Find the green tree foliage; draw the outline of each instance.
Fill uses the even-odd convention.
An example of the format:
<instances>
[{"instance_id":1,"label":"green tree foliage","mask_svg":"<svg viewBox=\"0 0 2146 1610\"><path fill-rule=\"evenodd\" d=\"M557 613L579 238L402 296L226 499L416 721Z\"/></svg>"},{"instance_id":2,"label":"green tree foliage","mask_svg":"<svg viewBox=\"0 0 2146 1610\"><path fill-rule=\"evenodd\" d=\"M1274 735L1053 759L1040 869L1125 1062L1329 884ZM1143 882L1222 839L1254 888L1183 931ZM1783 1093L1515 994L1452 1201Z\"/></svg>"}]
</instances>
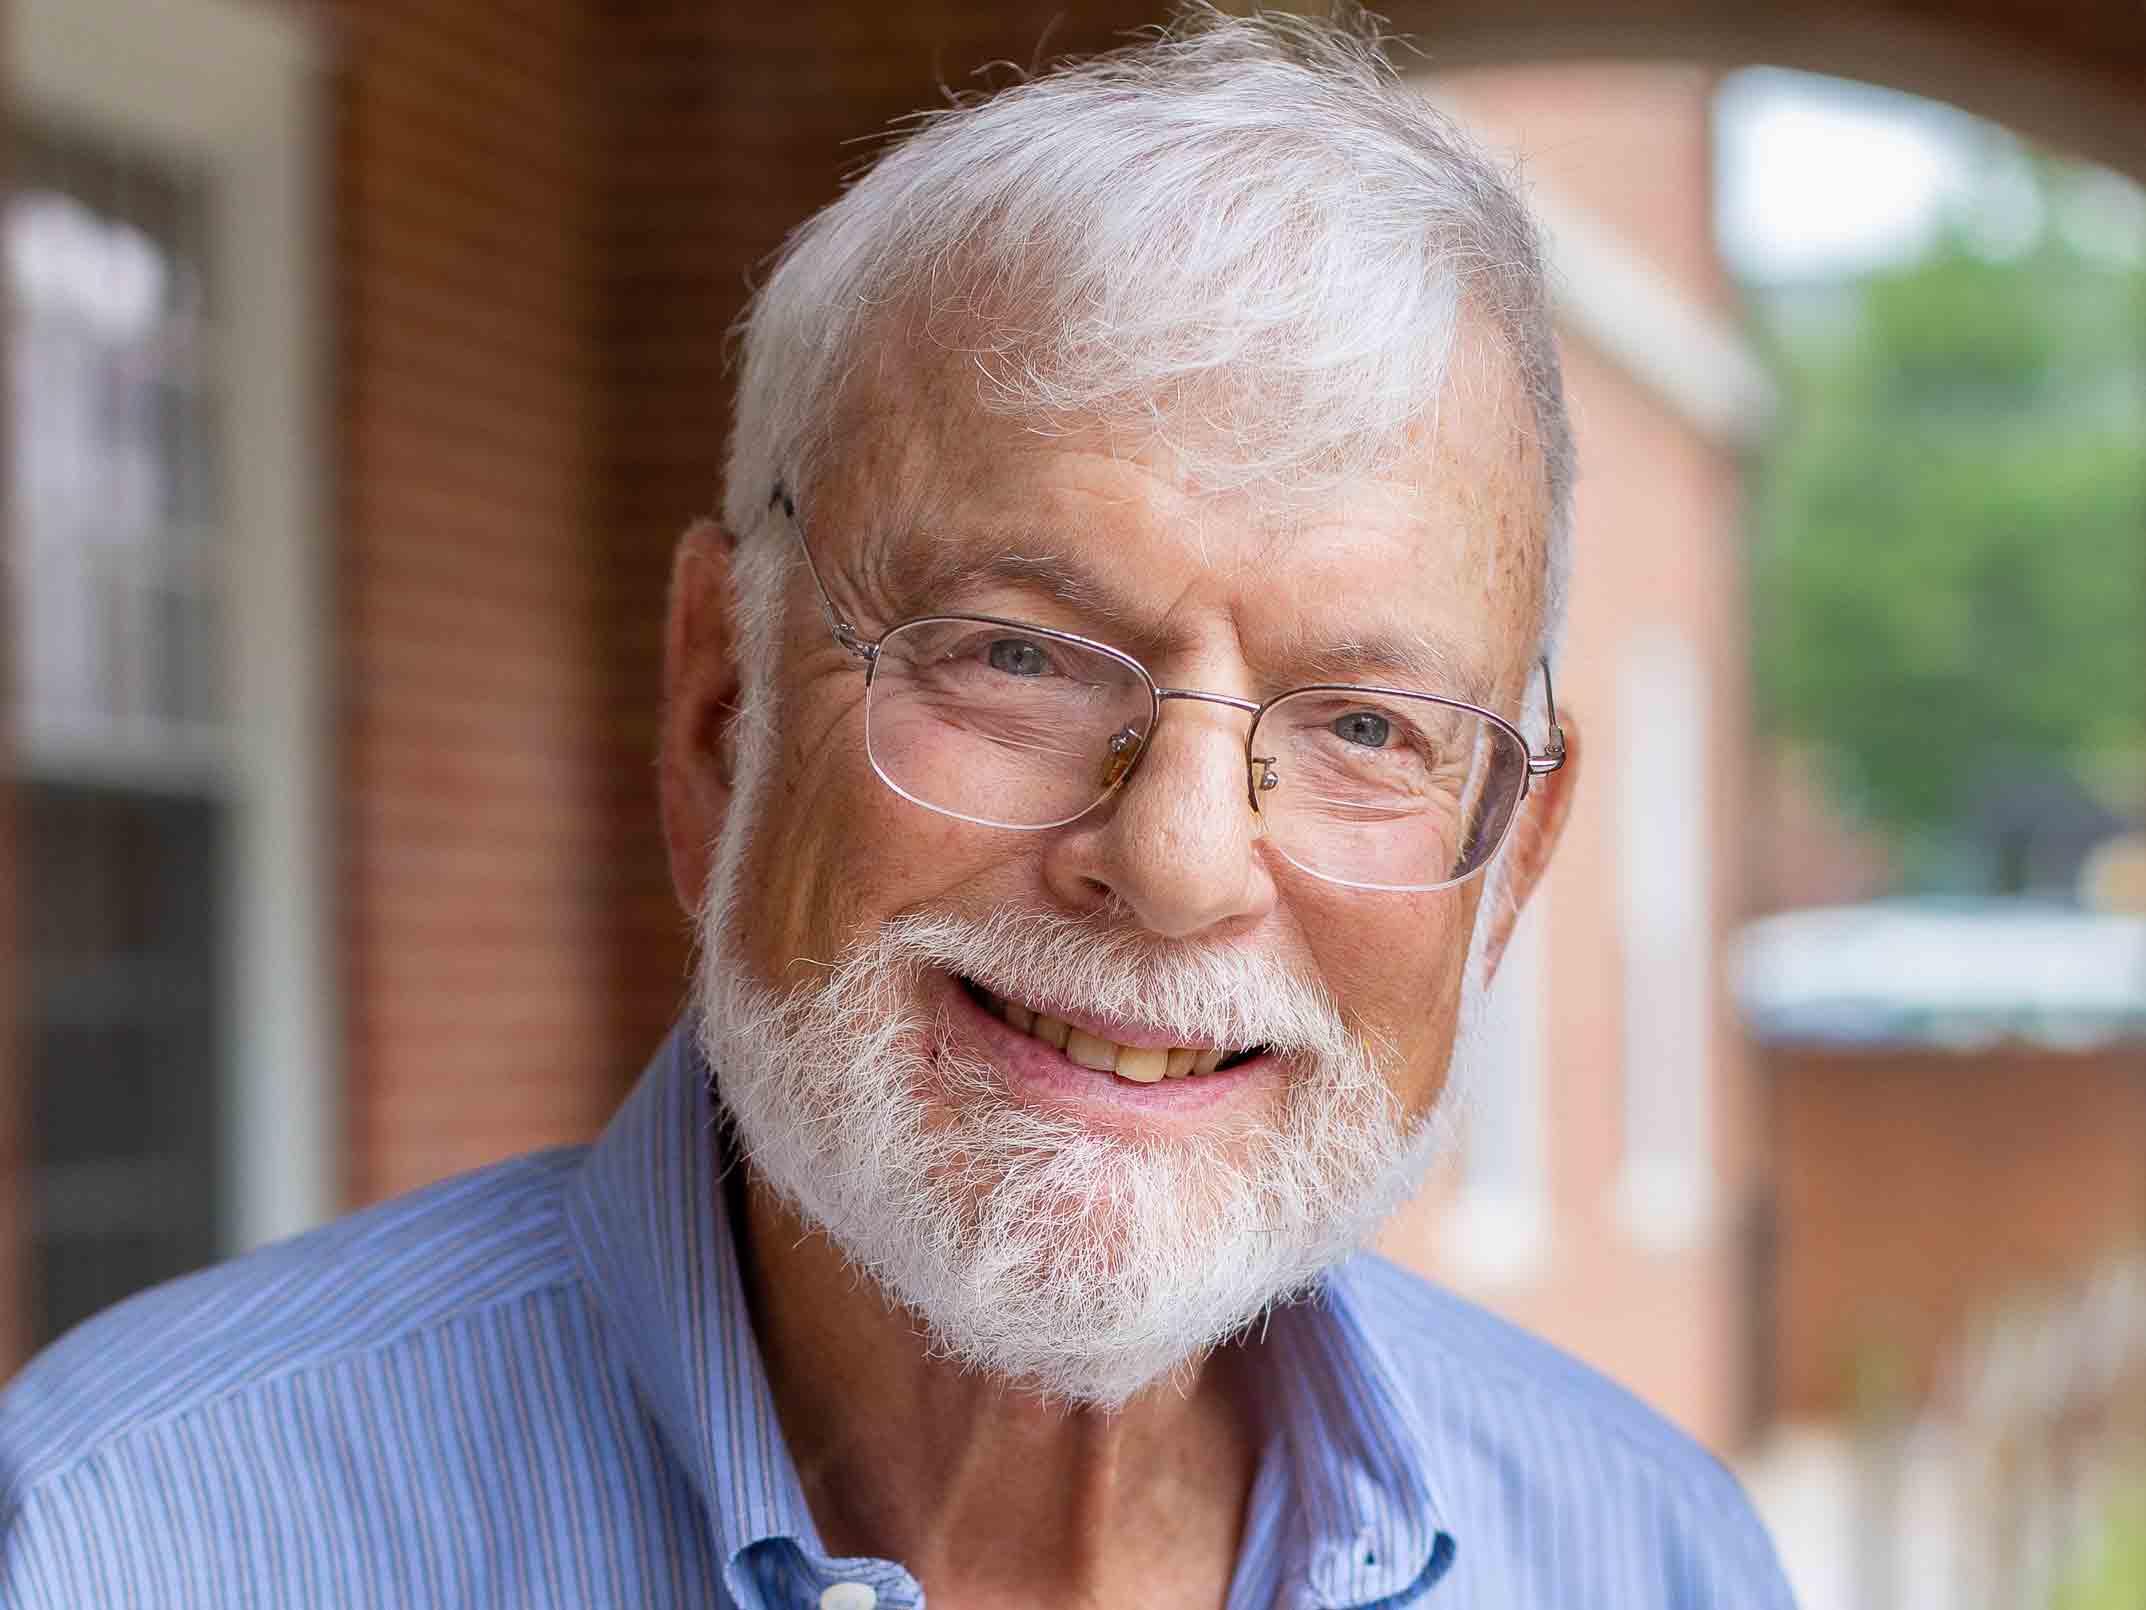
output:
<instances>
[{"instance_id":1,"label":"green tree foliage","mask_svg":"<svg viewBox=\"0 0 2146 1610\"><path fill-rule=\"evenodd\" d=\"M2137 1610L2146 1604L2146 1480L2118 1492L2109 1503L2104 1528L2098 1536L2091 1538L2057 1592L2055 1610Z\"/></svg>"},{"instance_id":2,"label":"green tree foliage","mask_svg":"<svg viewBox=\"0 0 2146 1610\"><path fill-rule=\"evenodd\" d=\"M1866 819L1927 841L1949 836L1978 779L1995 768L2068 770L2090 789L2138 755L2146 719L2146 271L2110 256L2080 250L2055 228L2002 261L1975 246L1963 225L1919 259L1844 285L1773 293L1761 302L1761 319L1788 397L1787 419L1755 476L1757 684L1764 726L1826 755L1845 804ZM2045 163L2031 170L2039 204L2054 216L2071 172Z\"/></svg>"}]
</instances>

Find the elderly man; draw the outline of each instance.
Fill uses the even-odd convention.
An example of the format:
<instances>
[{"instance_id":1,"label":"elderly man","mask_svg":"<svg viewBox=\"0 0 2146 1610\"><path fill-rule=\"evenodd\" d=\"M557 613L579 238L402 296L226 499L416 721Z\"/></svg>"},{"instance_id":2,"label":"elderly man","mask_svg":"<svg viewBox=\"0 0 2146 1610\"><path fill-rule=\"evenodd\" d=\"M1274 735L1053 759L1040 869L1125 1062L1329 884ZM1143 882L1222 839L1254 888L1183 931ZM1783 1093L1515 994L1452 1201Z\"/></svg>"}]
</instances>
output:
<instances>
[{"instance_id":1,"label":"elderly man","mask_svg":"<svg viewBox=\"0 0 2146 1610\"><path fill-rule=\"evenodd\" d=\"M677 889L703 923L694 1009L596 1146L492 1168L144 1297L83 1328L22 1376L0 1416L0 1595L10 1605L730 1605L762 1610L1012 1607L1781 1606L1769 1547L1731 1479L1642 1408L1553 1352L1358 1250L1443 1145L1474 1006L1559 833L1579 751L1550 694L1572 466L1536 237L1512 190L1347 27L1200 18L1170 35L933 117L792 240L747 318L724 516L683 539L667 628L663 819Z\"/></svg>"}]
</instances>

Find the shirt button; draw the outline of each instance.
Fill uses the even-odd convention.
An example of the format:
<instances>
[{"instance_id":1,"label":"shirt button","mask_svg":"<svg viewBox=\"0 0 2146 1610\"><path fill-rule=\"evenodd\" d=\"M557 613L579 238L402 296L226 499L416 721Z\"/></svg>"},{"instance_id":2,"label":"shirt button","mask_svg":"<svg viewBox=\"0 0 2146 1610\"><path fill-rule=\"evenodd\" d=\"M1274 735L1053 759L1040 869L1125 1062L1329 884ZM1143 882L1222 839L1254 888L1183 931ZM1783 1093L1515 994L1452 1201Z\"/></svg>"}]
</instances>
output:
<instances>
[{"instance_id":1,"label":"shirt button","mask_svg":"<svg viewBox=\"0 0 2146 1610\"><path fill-rule=\"evenodd\" d=\"M875 1610L879 1598L876 1589L867 1583L854 1581L832 1583L821 1594L818 1601L818 1610Z\"/></svg>"}]
</instances>

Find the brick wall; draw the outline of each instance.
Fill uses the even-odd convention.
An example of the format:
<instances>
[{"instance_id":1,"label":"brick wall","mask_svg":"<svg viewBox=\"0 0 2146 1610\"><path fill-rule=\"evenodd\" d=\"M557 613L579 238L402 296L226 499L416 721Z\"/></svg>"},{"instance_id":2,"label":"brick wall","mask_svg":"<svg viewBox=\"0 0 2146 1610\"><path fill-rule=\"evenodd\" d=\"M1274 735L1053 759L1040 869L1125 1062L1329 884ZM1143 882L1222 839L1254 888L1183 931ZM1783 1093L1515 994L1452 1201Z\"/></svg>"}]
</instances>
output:
<instances>
[{"instance_id":1,"label":"brick wall","mask_svg":"<svg viewBox=\"0 0 2146 1610\"><path fill-rule=\"evenodd\" d=\"M335 337L337 793L350 1197L369 1200L499 1155L586 1134L601 1121L628 1072L599 965L609 930L602 811L607 693L598 628L598 276L590 23L570 0L515 6L409 0L333 10L335 151L331 243Z\"/></svg>"},{"instance_id":2,"label":"brick wall","mask_svg":"<svg viewBox=\"0 0 2146 1610\"><path fill-rule=\"evenodd\" d=\"M1927 1388L1937 1358L1968 1317L2024 1286L2081 1273L2102 1250L2146 1241L2146 1057L2136 1045L2085 1055L2016 1049L1982 1054L1769 1052L1765 1060L1773 1091L1780 1223L1778 1405L1789 1416L1835 1415L1851 1408L1858 1364L1897 1372L1910 1392Z\"/></svg>"}]
</instances>

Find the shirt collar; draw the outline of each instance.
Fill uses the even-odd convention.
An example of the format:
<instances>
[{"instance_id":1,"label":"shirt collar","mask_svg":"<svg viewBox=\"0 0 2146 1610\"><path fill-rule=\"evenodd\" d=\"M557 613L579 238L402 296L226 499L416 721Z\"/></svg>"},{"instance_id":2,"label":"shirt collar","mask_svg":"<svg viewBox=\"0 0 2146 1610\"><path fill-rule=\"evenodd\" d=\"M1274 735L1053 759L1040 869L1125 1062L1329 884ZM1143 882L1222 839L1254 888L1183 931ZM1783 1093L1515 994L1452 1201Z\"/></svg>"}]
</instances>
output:
<instances>
[{"instance_id":1,"label":"shirt collar","mask_svg":"<svg viewBox=\"0 0 2146 1610\"><path fill-rule=\"evenodd\" d=\"M780 1540L798 1549L804 1571L826 1583L844 1579L872 1581L887 1597L916 1602L914 1581L885 1561L837 1561L826 1554L780 1428L746 1302L722 1178L725 1165L708 1073L688 1024L673 1031L568 1188L565 1212L576 1259L649 1407L703 1502L733 1601L750 1605L762 1600L746 1558L757 1545Z\"/></svg>"},{"instance_id":2,"label":"shirt collar","mask_svg":"<svg viewBox=\"0 0 2146 1610\"><path fill-rule=\"evenodd\" d=\"M1304 1516L1308 1552L1302 1567L1318 1602L1335 1610L1371 1605L1429 1586L1445 1574L1456 1550L1431 1491L1429 1443L1420 1408L1370 1321L1353 1260L1332 1272L1313 1298L1275 1310L1264 1343L1272 1358L1259 1373L1287 1440L1295 1500Z\"/></svg>"},{"instance_id":3,"label":"shirt collar","mask_svg":"<svg viewBox=\"0 0 2146 1610\"><path fill-rule=\"evenodd\" d=\"M643 1394L709 1516L733 1598L754 1603L742 1562L755 1546L775 1539L793 1543L814 1576L862 1578L915 1603L917 1585L889 1561L834 1561L825 1552L777 1419L745 1298L722 1177L724 1162L712 1081L688 1022L670 1035L567 1189L566 1216L575 1256ZM1310 1300L1276 1310L1260 1347L1272 1355L1257 1372L1286 1446L1293 1500L1304 1517L1309 1553L1302 1567L1320 1605L1346 1610L1388 1599L1442 1575L1454 1551L1432 1499L1420 1412L1371 1327L1346 1265Z\"/></svg>"}]
</instances>

